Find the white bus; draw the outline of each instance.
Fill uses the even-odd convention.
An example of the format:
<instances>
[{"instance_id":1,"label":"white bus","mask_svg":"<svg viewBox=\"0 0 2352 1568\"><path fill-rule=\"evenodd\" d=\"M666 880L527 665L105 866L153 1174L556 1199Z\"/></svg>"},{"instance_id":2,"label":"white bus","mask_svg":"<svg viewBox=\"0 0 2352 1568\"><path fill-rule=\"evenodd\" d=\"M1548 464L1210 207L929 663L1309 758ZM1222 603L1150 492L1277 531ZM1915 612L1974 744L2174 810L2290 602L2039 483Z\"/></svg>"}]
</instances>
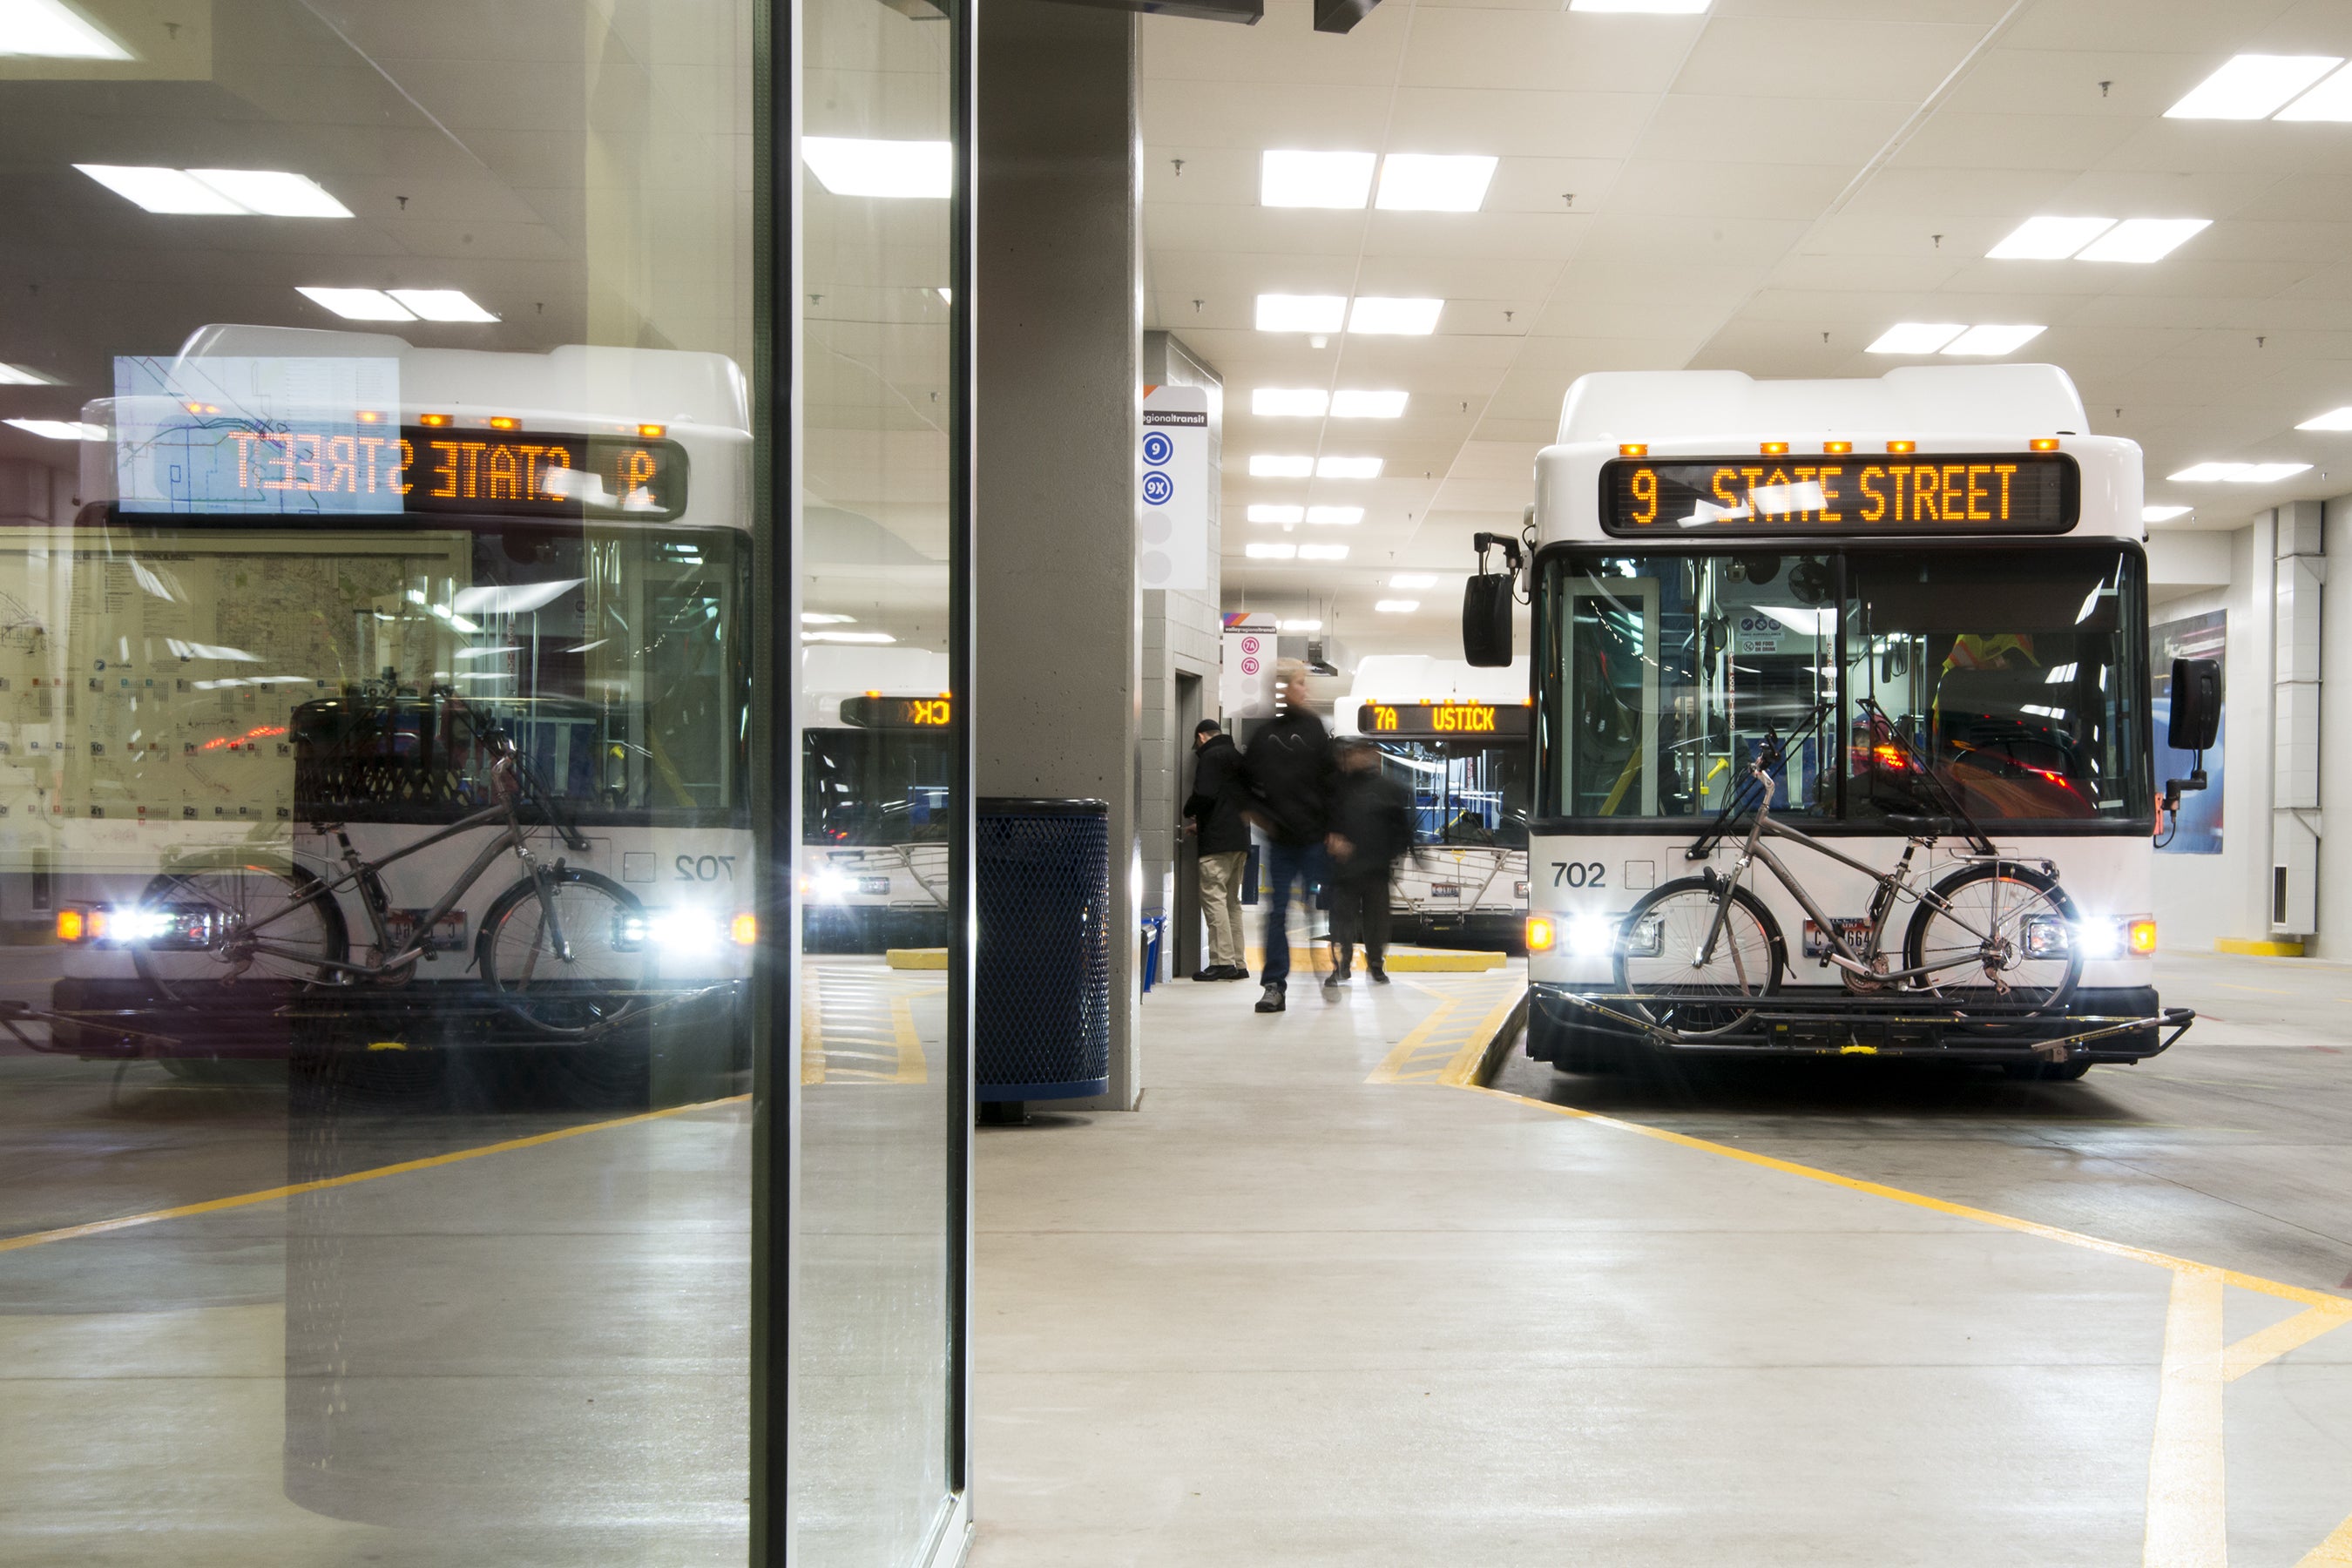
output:
<instances>
[{"instance_id":1,"label":"white bus","mask_svg":"<svg viewBox=\"0 0 2352 1568\"><path fill-rule=\"evenodd\" d=\"M951 760L947 654L908 647L811 647L803 654L807 717L803 747L803 910L806 952L874 954L894 947L943 947L948 939L948 806Z\"/></svg>"},{"instance_id":2,"label":"white bus","mask_svg":"<svg viewBox=\"0 0 2352 1568\"><path fill-rule=\"evenodd\" d=\"M2080 396L2054 366L1901 368L1875 380L1762 383L1726 371L1588 374L1567 394L1558 442L1538 456L1530 574L1536 727L1531 835L1529 1054L1571 1070L1622 1065L1630 1052L1912 1054L2002 1064L2020 1076L2077 1078L2094 1063L2136 1061L2172 1044L2189 1015L2160 1009L2152 979L2151 837L2157 824L2140 453L2131 441L2089 434ZM1465 610L1467 652L1492 663L1497 651Z\"/></svg>"},{"instance_id":3,"label":"white bus","mask_svg":"<svg viewBox=\"0 0 2352 1568\"><path fill-rule=\"evenodd\" d=\"M87 406L81 507L69 528L12 530L0 556L0 604L13 625L0 650L0 862L36 879L55 909L52 1048L92 1055L269 1055L285 1049L289 1019L306 1016L401 1044L593 1037L637 1015L730 994L749 973L756 927L748 786L751 504L748 392L739 368L719 354L572 346L536 354L419 348L385 334L228 326L202 329L173 357L117 361L115 396Z\"/></svg>"},{"instance_id":4,"label":"white bus","mask_svg":"<svg viewBox=\"0 0 2352 1568\"><path fill-rule=\"evenodd\" d=\"M1528 743L1532 712L1525 658L1494 669L1422 655L1372 655L1358 662L1349 696L1336 706L1335 733L1363 736L1380 747L1387 771L1412 792L1418 852L1398 862L1392 886L1394 933L1399 940L1438 945L1467 944L1517 951L1523 939L1528 887Z\"/></svg>"}]
</instances>

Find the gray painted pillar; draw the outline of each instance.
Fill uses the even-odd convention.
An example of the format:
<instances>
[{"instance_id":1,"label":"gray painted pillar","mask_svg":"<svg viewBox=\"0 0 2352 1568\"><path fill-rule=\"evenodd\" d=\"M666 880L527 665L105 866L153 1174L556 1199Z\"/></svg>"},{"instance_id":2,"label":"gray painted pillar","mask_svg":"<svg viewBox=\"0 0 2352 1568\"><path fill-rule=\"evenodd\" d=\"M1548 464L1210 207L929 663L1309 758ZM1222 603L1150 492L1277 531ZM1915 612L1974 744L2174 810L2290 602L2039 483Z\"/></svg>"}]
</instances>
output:
<instances>
[{"instance_id":1,"label":"gray painted pillar","mask_svg":"<svg viewBox=\"0 0 2352 1568\"><path fill-rule=\"evenodd\" d=\"M1113 952L1110 1089L1096 1108L1133 1109L1141 1091L1135 1028L1139 956L1136 752L1139 652L1134 526L1139 430L1140 231L1134 16L1034 0L990 0L980 10L977 280L976 627L978 652L972 698L979 795L1106 798L1110 805Z\"/></svg>"}]
</instances>

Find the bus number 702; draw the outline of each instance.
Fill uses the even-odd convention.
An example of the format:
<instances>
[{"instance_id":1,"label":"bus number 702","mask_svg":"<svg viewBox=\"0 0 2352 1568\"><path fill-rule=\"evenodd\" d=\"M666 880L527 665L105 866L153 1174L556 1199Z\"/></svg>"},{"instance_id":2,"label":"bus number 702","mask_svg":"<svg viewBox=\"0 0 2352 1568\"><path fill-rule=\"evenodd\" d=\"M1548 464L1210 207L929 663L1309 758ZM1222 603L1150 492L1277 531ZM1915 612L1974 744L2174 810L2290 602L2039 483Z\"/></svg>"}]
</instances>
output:
<instances>
[{"instance_id":1,"label":"bus number 702","mask_svg":"<svg viewBox=\"0 0 2352 1568\"><path fill-rule=\"evenodd\" d=\"M1555 887L1565 886L1572 888L1600 888L1604 886L1605 868L1601 862L1552 862Z\"/></svg>"}]
</instances>

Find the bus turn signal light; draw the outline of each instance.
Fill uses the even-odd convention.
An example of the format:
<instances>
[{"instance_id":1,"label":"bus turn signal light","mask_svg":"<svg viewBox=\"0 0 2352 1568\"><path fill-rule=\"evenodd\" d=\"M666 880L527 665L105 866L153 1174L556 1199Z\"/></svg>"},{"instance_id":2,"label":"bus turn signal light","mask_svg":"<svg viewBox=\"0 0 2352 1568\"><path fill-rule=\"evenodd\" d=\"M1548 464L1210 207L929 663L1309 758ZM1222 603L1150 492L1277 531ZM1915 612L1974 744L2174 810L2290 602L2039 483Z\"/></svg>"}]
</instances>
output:
<instances>
[{"instance_id":1,"label":"bus turn signal light","mask_svg":"<svg viewBox=\"0 0 2352 1568\"><path fill-rule=\"evenodd\" d=\"M56 917L56 932L58 941L66 943L78 943L84 941L89 932L89 922L85 912L79 910L68 909L59 910Z\"/></svg>"},{"instance_id":2,"label":"bus turn signal light","mask_svg":"<svg viewBox=\"0 0 2352 1568\"><path fill-rule=\"evenodd\" d=\"M1526 946L1530 952L1549 952L1554 947L1557 935L1556 925L1550 917L1540 915L1529 915L1526 921Z\"/></svg>"},{"instance_id":3,"label":"bus turn signal light","mask_svg":"<svg viewBox=\"0 0 2352 1568\"><path fill-rule=\"evenodd\" d=\"M736 915L731 921L730 933L732 941L739 946L753 946L758 942L758 917L754 913L743 912Z\"/></svg>"},{"instance_id":4,"label":"bus turn signal light","mask_svg":"<svg viewBox=\"0 0 2352 1568\"><path fill-rule=\"evenodd\" d=\"M2135 956L2150 956L2157 951L2158 934L2158 923L2153 918L2140 918L2128 921L2127 935L2128 952Z\"/></svg>"}]
</instances>

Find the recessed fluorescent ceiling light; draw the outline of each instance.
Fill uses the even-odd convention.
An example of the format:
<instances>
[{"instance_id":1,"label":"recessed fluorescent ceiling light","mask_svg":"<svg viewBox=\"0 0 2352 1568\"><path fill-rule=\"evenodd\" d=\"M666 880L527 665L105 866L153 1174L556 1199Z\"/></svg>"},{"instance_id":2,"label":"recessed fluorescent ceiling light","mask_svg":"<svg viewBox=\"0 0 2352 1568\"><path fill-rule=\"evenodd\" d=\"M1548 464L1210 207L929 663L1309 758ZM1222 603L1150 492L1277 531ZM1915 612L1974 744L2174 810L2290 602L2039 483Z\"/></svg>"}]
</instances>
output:
<instances>
[{"instance_id":1,"label":"recessed fluorescent ceiling light","mask_svg":"<svg viewBox=\"0 0 2352 1568\"><path fill-rule=\"evenodd\" d=\"M1286 632L1307 633L1320 631L1324 623L1319 619L1281 619L1277 624L1278 630Z\"/></svg>"},{"instance_id":2,"label":"recessed fluorescent ceiling light","mask_svg":"<svg viewBox=\"0 0 2352 1568\"><path fill-rule=\"evenodd\" d=\"M133 58L128 50L61 0L0 0L0 56L127 60Z\"/></svg>"},{"instance_id":3,"label":"recessed fluorescent ceiling light","mask_svg":"<svg viewBox=\"0 0 2352 1568\"><path fill-rule=\"evenodd\" d=\"M80 172L150 213L247 216L247 208L183 171L161 167L75 164Z\"/></svg>"},{"instance_id":4,"label":"recessed fluorescent ceiling light","mask_svg":"<svg viewBox=\"0 0 2352 1568\"><path fill-rule=\"evenodd\" d=\"M42 419L11 418L5 421L7 425L33 435L58 440L102 440L106 438L105 426L95 424Z\"/></svg>"},{"instance_id":5,"label":"recessed fluorescent ceiling light","mask_svg":"<svg viewBox=\"0 0 2352 1568\"><path fill-rule=\"evenodd\" d=\"M2082 247L2115 225L2113 218L2042 216L2030 218L1985 254L1991 259L2059 259L2072 257Z\"/></svg>"},{"instance_id":6,"label":"recessed fluorescent ceiling light","mask_svg":"<svg viewBox=\"0 0 2352 1568\"><path fill-rule=\"evenodd\" d=\"M1255 478L1303 478L1311 476L1316 462L1310 455L1282 455L1255 454L1249 458L1249 473Z\"/></svg>"},{"instance_id":7,"label":"recessed fluorescent ceiling light","mask_svg":"<svg viewBox=\"0 0 2352 1568\"><path fill-rule=\"evenodd\" d=\"M821 630L804 630L801 635L801 640L804 642L846 644L892 644L897 640L893 635L882 632L856 632Z\"/></svg>"},{"instance_id":8,"label":"recessed fluorescent ceiling light","mask_svg":"<svg viewBox=\"0 0 2352 1568\"><path fill-rule=\"evenodd\" d=\"M317 218L346 218L354 216L341 202L307 176L282 171L192 169L185 173L255 215Z\"/></svg>"},{"instance_id":9,"label":"recessed fluorescent ceiling light","mask_svg":"<svg viewBox=\"0 0 2352 1568\"><path fill-rule=\"evenodd\" d=\"M1389 586L1402 589L1422 589L1433 586L1440 580L1435 574L1407 573L1393 574L1389 581Z\"/></svg>"},{"instance_id":10,"label":"recessed fluorescent ceiling light","mask_svg":"<svg viewBox=\"0 0 2352 1568\"><path fill-rule=\"evenodd\" d=\"M1310 524L1340 525L1353 525L1360 522L1365 510L1360 506L1313 505L1307 509L1306 521Z\"/></svg>"},{"instance_id":11,"label":"recessed fluorescent ceiling light","mask_svg":"<svg viewBox=\"0 0 2352 1568\"><path fill-rule=\"evenodd\" d=\"M1363 207L1370 190L1376 159L1370 153L1280 151L1268 150L1261 155L1261 205L1272 207L1307 207L1357 209Z\"/></svg>"},{"instance_id":12,"label":"recessed fluorescent ceiling light","mask_svg":"<svg viewBox=\"0 0 2352 1568\"><path fill-rule=\"evenodd\" d=\"M2342 62L2341 57L2242 54L2231 58L2165 111L2165 118L2254 120L2266 118Z\"/></svg>"},{"instance_id":13,"label":"recessed fluorescent ceiling light","mask_svg":"<svg viewBox=\"0 0 2352 1568\"><path fill-rule=\"evenodd\" d=\"M2143 507L2143 521L2151 523L2168 521L2189 513L2193 509L2183 505L2147 505Z\"/></svg>"},{"instance_id":14,"label":"recessed fluorescent ceiling light","mask_svg":"<svg viewBox=\"0 0 2352 1568\"><path fill-rule=\"evenodd\" d=\"M2075 259L2089 261L2150 263L2160 259L2211 223L2206 219L2163 219L2141 218L2125 220L2077 253Z\"/></svg>"},{"instance_id":15,"label":"recessed fluorescent ceiling light","mask_svg":"<svg viewBox=\"0 0 2352 1568\"><path fill-rule=\"evenodd\" d=\"M1416 612L1420 606L1419 601L1404 599L1384 599L1376 602L1374 607L1376 612L1389 614L1407 614Z\"/></svg>"},{"instance_id":16,"label":"recessed fluorescent ceiling light","mask_svg":"<svg viewBox=\"0 0 2352 1568\"><path fill-rule=\"evenodd\" d=\"M1259 387L1253 390L1251 410L1254 415L1261 416L1322 416L1331 402L1328 395L1321 389Z\"/></svg>"},{"instance_id":17,"label":"recessed fluorescent ceiling light","mask_svg":"<svg viewBox=\"0 0 2352 1568\"><path fill-rule=\"evenodd\" d=\"M938 286L934 290L944 302L951 306L953 302L953 293L951 288L944 286Z\"/></svg>"},{"instance_id":18,"label":"recessed fluorescent ceiling light","mask_svg":"<svg viewBox=\"0 0 2352 1568\"><path fill-rule=\"evenodd\" d=\"M805 136L803 141L803 159L824 189L836 195L888 198L947 198L952 189L953 158L951 143L944 141L901 141Z\"/></svg>"},{"instance_id":19,"label":"recessed fluorescent ceiling light","mask_svg":"<svg viewBox=\"0 0 2352 1568\"><path fill-rule=\"evenodd\" d=\"M298 292L337 315L350 320L405 321L415 320L414 313L380 289L298 286Z\"/></svg>"},{"instance_id":20,"label":"recessed fluorescent ceiling light","mask_svg":"<svg viewBox=\"0 0 2352 1568\"><path fill-rule=\"evenodd\" d=\"M1266 331L1332 332L1339 330L1344 318L1347 300L1341 296L1304 296L1282 294L1261 294L1256 297L1255 329Z\"/></svg>"},{"instance_id":21,"label":"recessed fluorescent ceiling light","mask_svg":"<svg viewBox=\"0 0 2352 1568\"><path fill-rule=\"evenodd\" d=\"M1299 560L1338 561L1346 559L1349 553L1349 547L1341 544L1302 544L1297 549Z\"/></svg>"},{"instance_id":22,"label":"recessed fluorescent ceiling light","mask_svg":"<svg viewBox=\"0 0 2352 1568\"><path fill-rule=\"evenodd\" d=\"M1573 12L1603 13L1627 13L1662 15L1700 15L1707 10L1710 0L1571 0L1568 9Z\"/></svg>"},{"instance_id":23,"label":"recessed fluorescent ceiling light","mask_svg":"<svg viewBox=\"0 0 2352 1568\"><path fill-rule=\"evenodd\" d=\"M1341 418L1396 418L1402 416L1407 405L1408 393L1402 391L1376 390L1341 390L1333 395L1330 406L1331 416Z\"/></svg>"},{"instance_id":24,"label":"recessed fluorescent ceiling light","mask_svg":"<svg viewBox=\"0 0 2352 1568\"><path fill-rule=\"evenodd\" d=\"M1322 457L1316 463L1316 477L1326 479L1369 479L1378 478L1382 470L1383 459L1370 457Z\"/></svg>"},{"instance_id":25,"label":"recessed fluorescent ceiling light","mask_svg":"<svg viewBox=\"0 0 2352 1568\"><path fill-rule=\"evenodd\" d=\"M1490 155L1391 154L1382 163L1376 206L1388 210L1475 212L1480 209L1498 161Z\"/></svg>"},{"instance_id":26,"label":"recessed fluorescent ceiling light","mask_svg":"<svg viewBox=\"0 0 2352 1568\"><path fill-rule=\"evenodd\" d=\"M1245 556L1250 559L1267 560L1293 560L1297 552L1297 547L1292 544L1276 542L1250 542L1245 547Z\"/></svg>"},{"instance_id":27,"label":"recessed fluorescent ceiling light","mask_svg":"<svg viewBox=\"0 0 2352 1568\"><path fill-rule=\"evenodd\" d=\"M2291 103L2274 117L2281 121L2352 121L2352 67L2337 71L2311 90Z\"/></svg>"},{"instance_id":28,"label":"recessed fluorescent ceiling light","mask_svg":"<svg viewBox=\"0 0 2352 1568\"><path fill-rule=\"evenodd\" d=\"M1942 354L1990 356L2009 353L2045 331L2043 325L1979 325L1969 329L1939 351Z\"/></svg>"},{"instance_id":29,"label":"recessed fluorescent ceiling light","mask_svg":"<svg viewBox=\"0 0 2352 1568\"><path fill-rule=\"evenodd\" d=\"M800 617L803 625L833 625L854 624L856 617L844 614L803 611Z\"/></svg>"},{"instance_id":30,"label":"recessed fluorescent ceiling light","mask_svg":"<svg viewBox=\"0 0 2352 1568\"><path fill-rule=\"evenodd\" d=\"M56 379L28 368L0 363L0 385L50 385L60 384Z\"/></svg>"},{"instance_id":31,"label":"recessed fluorescent ceiling light","mask_svg":"<svg viewBox=\"0 0 2352 1568\"><path fill-rule=\"evenodd\" d=\"M1349 331L1370 334L1426 335L1433 333L1444 301L1439 299L1360 297L1354 301L1349 322Z\"/></svg>"},{"instance_id":32,"label":"recessed fluorescent ceiling light","mask_svg":"<svg viewBox=\"0 0 2352 1568\"><path fill-rule=\"evenodd\" d=\"M2298 425L2296 428L2307 431L2352 431L2352 405L2324 413Z\"/></svg>"},{"instance_id":33,"label":"recessed fluorescent ceiling light","mask_svg":"<svg viewBox=\"0 0 2352 1568\"><path fill-rule=\"evenodd\" d=\"M1937 352L1965 331L1963 324L1904 322L1890 327L1867 347L1866 352L1875 353L1928 353Z\"/></svg>"},{"instance_id":34,"label":"recessed fluorescent ceiling light","mask_svg":"<svg viewBox=\"0 0 2352 1568\"><path fill-rule=\"evenodd\" d=\"M1247 507L1247 520L1253 523L1274 524L1296 524L1304 521L1304 508L1300 505L1256 503Z\"/></svg>"},{"instance_id":35,"label":"recessed fluorescent ceiling light","mask_svg":"<svg viewBox=\"0 0 2352 1568\"><path fill-rule=\"evenodd\" d=\"M2168 476L2169 481L2192 483L2204 482L2264 483L2276 481L2307 470L2312 466L2305 463L2279 462L2264 463L2207 462L2195 465Z\"/></svg>"},{"instance_id":36,"label":"recessed fluorescent ceiling light","mask_svg":"<svg viewBox=\"0 0 2352 1568\"><path fill-rule=\"evenodd\" d=\"M423 320L436 321L494 322L500 319L483 308L460 290L442 289L396 289L389 291L392 298Z\"/></svg>"}]
</instances>

